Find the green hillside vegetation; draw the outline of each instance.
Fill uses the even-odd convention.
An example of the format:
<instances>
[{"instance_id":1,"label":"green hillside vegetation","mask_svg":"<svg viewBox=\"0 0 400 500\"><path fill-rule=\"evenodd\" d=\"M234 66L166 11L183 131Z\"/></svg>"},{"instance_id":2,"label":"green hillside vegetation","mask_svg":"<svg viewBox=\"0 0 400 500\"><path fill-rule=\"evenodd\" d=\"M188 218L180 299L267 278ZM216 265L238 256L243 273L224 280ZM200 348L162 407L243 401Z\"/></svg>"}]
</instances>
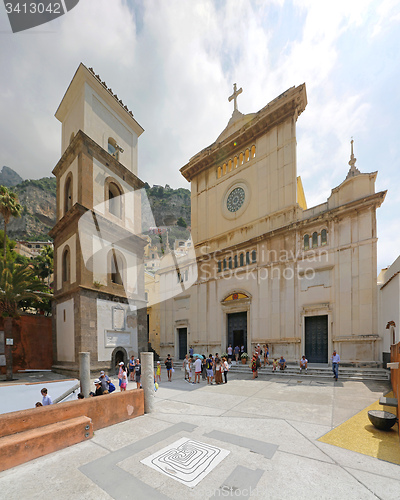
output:
<instances>
[{"instance_id":1,"label":"green hillside vegetation","mask_svg":"<svg viewBox=\"0 0 400 500\"><path fill-rule=\"evenodd\" d=\"M30 180L26 180L18 184L14 189L18 192L24 192L27 188L32 187L36 187L38 188L56 195L56 177L43 177L45 178Z\"/></svg>"}]
</instances>

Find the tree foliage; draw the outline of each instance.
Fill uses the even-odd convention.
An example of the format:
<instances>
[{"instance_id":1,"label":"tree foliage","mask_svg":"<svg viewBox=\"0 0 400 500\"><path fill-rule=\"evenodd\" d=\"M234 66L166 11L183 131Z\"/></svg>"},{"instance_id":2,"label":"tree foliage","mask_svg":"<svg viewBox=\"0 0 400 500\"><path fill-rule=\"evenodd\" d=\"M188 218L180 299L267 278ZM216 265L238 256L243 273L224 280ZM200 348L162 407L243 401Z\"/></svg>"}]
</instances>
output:
<instances>
[{"instance_id":1,"label":"tree foliage","mask_svg":"<svg viewBox=\"0 0 400 500\"><path fill-rule=\"evenodd\" d=\"M18 199L16 194L4 186L0 186L0 213L3 217L4 221L4 231L3 254L3 262L6 262L7 251L6 247L7 237L6 238L7 230L7 226L9 222L11 217L21 217L22 207L18 202Z\"/></svg>"},{"instance_id":2,"label":"tree foliage","mask_svg":"<svg viewBox=\"0 0 400 500\"><path fill-rule=\"evenodd\" d=\"M10 316L13 317L18 317L18 309L23 306L25 301L32 301L40 305L46 297L48 300L51 296L47 285L38 279L32 266L25 266L11 262L8 263L0 262L0 314L4 317Z\"/></svg>"}]
</instances>

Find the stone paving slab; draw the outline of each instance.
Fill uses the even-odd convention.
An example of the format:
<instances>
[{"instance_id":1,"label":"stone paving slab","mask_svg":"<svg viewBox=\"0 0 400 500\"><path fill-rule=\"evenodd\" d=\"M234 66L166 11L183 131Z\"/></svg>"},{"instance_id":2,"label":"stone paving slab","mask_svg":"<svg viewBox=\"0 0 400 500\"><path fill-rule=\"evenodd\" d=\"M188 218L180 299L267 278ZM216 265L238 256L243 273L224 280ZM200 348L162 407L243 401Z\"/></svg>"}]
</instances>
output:
<instances>
[{"instance_id":1,"label":"stone paving slab","mask_svg":"<svg viewBox=\"0 0 400 500\"><path fill-rule=\"evenodd\" d=\"M255 498L338 499L345 498L351 500L375 499L394 500L399 489L400 467L377 459L317 441L320 436L332 429L336 421L353 415L362 409L365 402L378 397L389 388L388 383L378 395L381 385L349 382L319 384L315 380L305 387L289 379L280 381L260 380L244 380L235 376L231 376L227 385L207 386L203 383L191 387L181 379L161 383L156 396L155 412L96 432L92 440L37 459L0 474L0 491L5 492L7 500L54 498L58 500L98 500L144 498L148 499L167 498L176 500L220 498L232 488L229 498ZM194 488L190 488L149 468L140 461L182 437L193 439L226 449L231 453ZM275 452L267 459L263 447L275 445ZM343 404L353 394L352 408L343 408ZM224 433L234 435L237 439L224 439ZM314 401L320 396L320 405ZM254 495L248 495L250 486Z\"/></svg>"}]
</instances>

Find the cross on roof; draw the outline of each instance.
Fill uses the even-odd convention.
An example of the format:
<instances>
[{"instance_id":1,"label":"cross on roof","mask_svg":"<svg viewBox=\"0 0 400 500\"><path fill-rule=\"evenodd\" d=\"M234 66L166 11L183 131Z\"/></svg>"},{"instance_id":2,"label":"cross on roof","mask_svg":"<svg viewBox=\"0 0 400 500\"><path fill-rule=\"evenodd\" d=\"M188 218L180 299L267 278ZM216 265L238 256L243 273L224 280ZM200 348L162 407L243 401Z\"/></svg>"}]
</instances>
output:
<instances>
[{"instance_id":1,"label":"cross on roof","mask_svg":"<svg viewBox=\"0 0 400 500\"><path fill-rule=\"evenodd\" d=\"M234 100L234 111L238 110L237 109L237 98L242 92L243 91L241 87L238 91L237 88L236 83L234 83L233 87L234 91L233 93L228 99L229 102L233 100Z\"/></svg>"}]
</instances>

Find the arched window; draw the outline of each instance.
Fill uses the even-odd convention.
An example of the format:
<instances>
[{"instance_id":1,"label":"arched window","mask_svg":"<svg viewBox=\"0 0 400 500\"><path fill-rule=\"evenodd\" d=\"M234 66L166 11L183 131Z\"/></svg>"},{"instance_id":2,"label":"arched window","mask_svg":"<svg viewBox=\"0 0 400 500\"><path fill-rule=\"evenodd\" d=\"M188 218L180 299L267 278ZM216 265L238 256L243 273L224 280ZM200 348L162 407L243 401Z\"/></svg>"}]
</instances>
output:
<instances>
[{"instance_id":1,"label":"arched window","mask_svg":"<svg viewBox=\"0 0 400 500\"><path fill-rule=\"evenodd\" d=\"M231 158L228 162L228 172L231 172L232 170L232 162Z\"/></svg>"},{"instance_id":2,"label":"arched window","mask_svg":"<svg viewBox=\"0 0 400 500\"><path fill-rule=\"evenodd\" d=\"M224 163L222 169L222 175L225 175L226 173L227 166L226 163Z\"/></svg>"},{"instance_id":3,"label":"arched window","mask_svg":"<svg viewBox=\"0 0 400 500\"><path fill-rule=\"evenodd\" d=\"M304 236L304 250L309 250L309 240L310 238L308 234L307 234L305 235Z\"/></svg>"},{"instance_id":4,"label":"arched window","mask_svg":"<svg viewBox=\"0 0 400 500\"><path fill-rule=\"evenodd\" d=\"M229 269L232 269L232 257L229 257L228 261L228 265Z\"/></svg>"},{"instance_id":5,"label":"arched window","mask_svg":"<svg viewBox=\"0 0 400 500\"><path fill-rule=\"evenodd\" d=\"M123 277L124 265L122 255L118 252L112 249L110 259L110 279L113 284L123 285Z\"/></svg>"},{"instance_id":6,"label":"arched window","mask_svg":"<svg viewBox=\"0 0 400 500\"><path fill-rule=\"evenodd\" d=\"M114 183L110 181L108 188L109 212L119 218L123 217L122 216L122 201L121 192L118 186Z\"/></svg>"},{"instance_id":7,"label":"arched window","mask_svg":"<svg viewBox=\"0 0 400 500\"><path fill-rule=\"evenodd\" d=\"M323 246L327 244L327 230L325 229L324 228L321 232L321 245Z\"/></svg>"},{"instance_id":8,"label":"arched window","mask_svg":"<svg viewBox=\"0 0 400 500\"><path fill-rule=\"evenodd\" d=\"M244 264L244 255L242 252L240 255L240 266L243 266Z\"/></svg>"},{"instance_id":9,"label":"arched window","mask_svg":"<svg viewBox=\"0 0 400 500\"><path fill-rule=\"evenodd\" d=\"M217 179L221 178L222 172L221 167L218 167L217 172Z\"/></svg>"},{"instance_id":10,"label":"arched window","mask_svg":"<svg viewBox=\"0 0 400 500\"><path fill-rule=\"evenodd\" d=\"M255 158L256 148L254 144L251 148L251 159Z\"/></svg>"},{"instance_id":11,"label":"arched window","mask_svg":"<svg viewBox=\"0 0 400 500\"><path fill-rule=\"evenodd\" d=\"M233 162L233 166L235 170L237 168L238 160L237 156L235 156Z\"/></svg>"},{"instance_id":12,"label":"arched window","mask_svg":"<svg viewBox=\"0 0 400 500\"><path fill-rule=\"evenodd\" d=\"M257 259L256 256L256 250L253 250L252 253L252 263L255 263Z\"/></svg>"},{"instance_id":13,"label":"arched window","mask_svg":"<svg viewBox=\"0 0 400 500\"><path fill-rule=\"evenodd\" d=\"M248 252L246 252L246 265L250 264L250 253Z\"/></svg>"},{"instance_id":14,"label":"arched window","mask_svg":"<svg viewBox=\"0 0 400 500\"><path fill-rule=\"evenodd\" d=\"M246 149L245 152L245 162L248 162L249 160L249 149Z\"/></svg>"},{"instance_id":15,"label":"arched window","mask_svg":"<svg viewBox=\"0 0 400 500\"><path fill-rule=\"evenodd\" d=\"M238 257L236 254L234 257L234 267L237 268L238 266Z\"/></svg>"},{"instance_id":16,"label":"arched window","mask_svg":"<svg viewBox=\"0 0 400 500\"><path fill-rule=\"evenodd\" d=\"M223 259L223 269L224 271L228 268L227 267L226 259Z\"/></svg>"},{"instance_id":17,"label":"arched window","mask_svg":"<svg viewBox=\"0 0 400 500\"><path fill-rule=\"evenodd\" d=\"M72 174L69 174L65 182L64 193L64 214L68 212L72 207L72 188L73 190L72 181Z\"/></svg>"},{"instance_id":18,"label":"arched window","mask_svg":"<svg viewBox=\"0 0 400 500\"><path fill-rule=\"evenodd\" d=\"M221 261L218 261L218 272L221 272L222 270L222 265Z\"/></svg>"},{"instance_id":19,"label":"arched window","mask_svg":"<svg viewBox=\"0 0 400 500\"><path fill-rule=\"evenodd\" d=\"M65 247L65 248L62 255L62 279L63 283L69 283L70 281L70 254L69 247Z\"/></svg>"},{"instance_id":20,"label":"arched window","mask_svg":"<svg viewBox=\"0 0 400 500\"><path fill-rule=\"evenodd\" d=\"M243 164L243 153L241 152L239 156L239 166Z\"/></svg>"},{"instance_id":21,"label":"arched window","mask_svg":"<svg viewBox=\"0 0 400 500\"><path fill-rule=\"evenodd\" d=\"M110 138L108 140L108 153L113 156L116 160L119 160L119 149L115 140L116 139Z\"/></svg>"},{"instance_id":22,"label":"arched window","mask_svg":"<svg viewBox=\"0 0 400 500\"><path fill-rule=\"evenodd\" d=\"M312 236L312 247L314 248L318 247L318 236L317 232L314 232Z\"/></svg>"}]
</instances>

